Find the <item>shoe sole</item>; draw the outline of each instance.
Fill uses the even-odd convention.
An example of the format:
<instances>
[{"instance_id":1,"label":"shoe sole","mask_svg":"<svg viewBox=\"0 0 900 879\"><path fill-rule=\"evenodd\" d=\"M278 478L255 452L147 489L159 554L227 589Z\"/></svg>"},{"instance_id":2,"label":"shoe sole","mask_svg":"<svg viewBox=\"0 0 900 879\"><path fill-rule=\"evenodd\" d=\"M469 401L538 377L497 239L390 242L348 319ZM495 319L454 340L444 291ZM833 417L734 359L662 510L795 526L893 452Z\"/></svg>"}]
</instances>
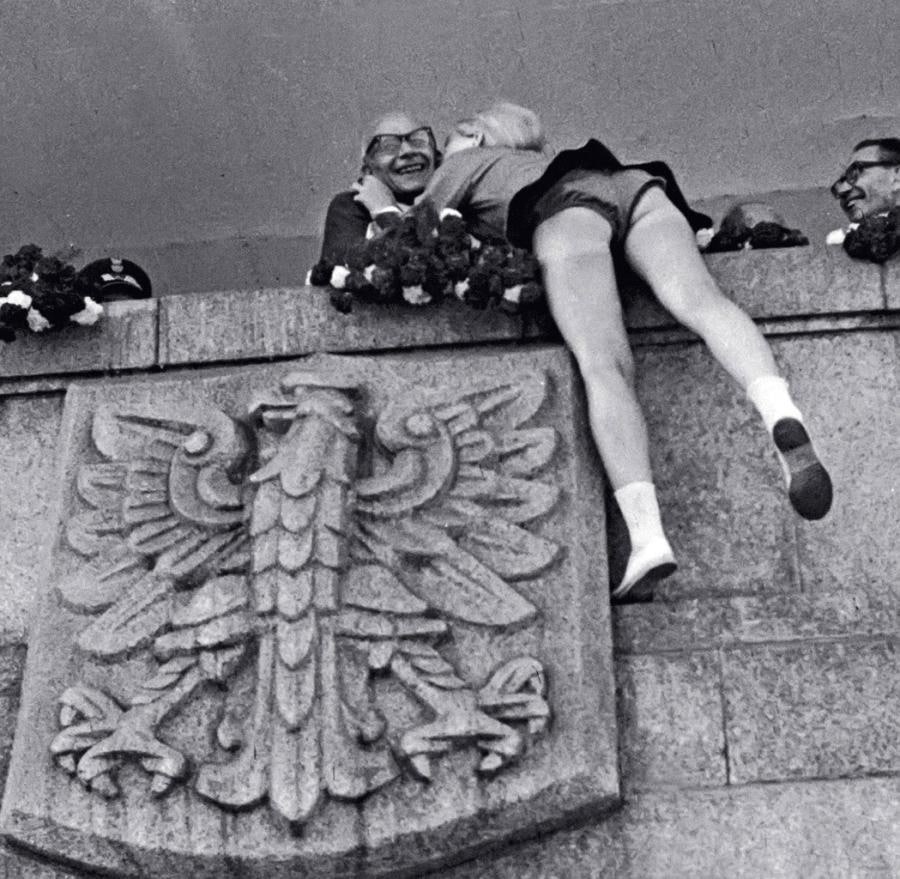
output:
<instances>
[{"instance_id":1,"label":"shoe sole","mask_svg":"<svg viewBox=\"0 0 900 879\"><path fill-rule=\"evenodd\" d=\"M642 577L625 590L614 590L611 594L612 603L623 603L627 597L628 603L649 602L653 601L653 590L656 583L672 575L677 569L677 562L665 562L652 568Z\"/></svg>"},{"instance_id":2,"label":"shoe sole","mask_svg":"<svg viewBox=\"0 0 900 879\"><path fill-rule=\"evenodd\" d=\"M799 515L808 520L817 520L823 518L831 508L833 493L831 480L826 470L817 457L808 434L802 423L792 417L777 421L773 429L773 439L788 468L789 480L788 494L791 504Z\"/></svg>"}]
</instances>

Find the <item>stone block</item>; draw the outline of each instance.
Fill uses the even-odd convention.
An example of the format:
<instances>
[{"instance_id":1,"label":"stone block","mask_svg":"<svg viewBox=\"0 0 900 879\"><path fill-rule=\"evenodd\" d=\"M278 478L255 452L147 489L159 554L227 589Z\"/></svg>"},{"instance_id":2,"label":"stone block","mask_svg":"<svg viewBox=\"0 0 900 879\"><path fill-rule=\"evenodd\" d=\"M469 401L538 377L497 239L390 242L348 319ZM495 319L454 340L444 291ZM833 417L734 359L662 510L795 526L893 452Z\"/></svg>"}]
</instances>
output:
<instances>
[{"instance_id":1,"label":"stone block","mask_svg":"<svg viewBox=\"0 0 900 879\"><path fill-rule=\"evenodd\" d=\"M874 332L777 340L774 344L777 358L784 367L796 399L804 411L820 455L831 473L835 488L834 507L824 520L808 523L797 519L799 557L804 590L830 591L857 583L898 595L896 571L900 569L900 543L896 538L896 529L887 525L900 519L900 500L897 475L900 471L900 406L900 366L896 332Z\"/></svg>"},{"instance_id":2,"label":"stone block","mask_svg":"<svg viewBox=\"0 0 900 879\"><path fill-rule=\"evenodd\" d=\"M69 392L62 431L60 522L51 575L32 629L20 719L2 817L5 832L29 849L125 877L175 876L285 879L302 871L326 876L411 874L618 804L615 709L601 483L569 357L561 347L522 350L351 359L322 355L299 362L140 381L77 384Z\"/></svg>"},{"instance_id":3,"label":"stone block","mask_svg":"<svg viewBox=\"0 0 900 879\"><path fill-rule=\"evenodd\" d=\"M621 658L617 665L621 768L625 792L677 786L682 787L714 786L727 784L725 760L719 661L717 655L695 653L681 656L635 656Z\"/></svg>"},{"instance_id":4,"label":"stone block","mask_svg":"<svg viewBox=\"0 0 900 879\"><path fill-rule=\"evenodd\" d=\"M882 269L882 273L885 291L885 307L889 310L900 310L900 261L896 257L884 264Z\"/></svg>"},{"instance_id":5,"label":"stone block","mask_svg":"<svg viewBox=\"0 0 900 879\"><path fill-rule=\"evenodd\" d=\"M835 592L734 596L713 601L697 599L668 603L661 602L615 606L613 617L614 646L618 654L649 654L670 651L711 650L739 645L799 641L828 638L875 637L900 633L900 604L882 590L869 591L865 582L854 582Z\"/></svg>"},{"instance_id":6,"label":"stone block","mask_svg":"<svg viewBox=\"0 0 900 879\"><path fill-rule=\"evenodd\" d=\"M0 435L3 439L3 477L0 486L0 615L0 631L23 634L43 580L48 559L53 495L57 477L57 437L62 414L63 398L61 394L26 397L0 397Z\"/></svg>"},{"instance_id":7,"label":"stone block","mask_svg":"<svg viewBox=\"0 0 900 879\"><path fill-rule=\"evenodd\" d=\"M437 874L442 879L641 879L757 879L761 877L833 879L890 879L900 874L900 779L893 777L811 783L770 784L711 789L648 792L629 799L624 808L607 821L553 834L490 858L484 858Z\"/></svg>"},{"instance_id":8,"label":"stone block","mask_svg":"<svg viewBox=\"0 0 900 879\"><path fill-rule=\"evenodd\" d=\"M306 354L317 351L348 352L449 345L482 341L512 341L522 336L522 320L494 310L478 311L459 303L446 302L435 308L355 304L352 314L342 315L330 305L327 292L322 288L300 287L296 288L221 292L164 298L160 304L160 364L173 364L239 360Z\"/></svg>"},{"instance_id":9,"label":"stone block","mask_svg":"<svg viewBox=\"0 0 900 879\"><path fill-rule=\"evenodd\" d=\"M0 350L0 377L7 377L103 371L151 367L156 364L157 300L138 300L107 303L104 307L106 312L98 323L89 327L72 326L47 335L21 334L13 343L3 344Z\"/></svg>"},{"instance_id":10,"label":"stone block","mask_svg":"<svg viewBox=\"0 0 900 879\"><path fill-rule=\"evenodd\" d=\"M840 248L803 247L716 254L705 256L709 270L725 294L755 318L826 314L878 310L884 307L879 266L851 260ZM631 281L626 323L633 328L647 328L672 325L674 320L645 289Z\"/></svg>"},{"instance_id":11,"label":"stone block","mask_svg":"<svg viewBox=\"0 0 900 879\"><path fill-rule=\"evenodd\" d=\"M872 642L842 641L728 650L723 661L730 777L732 783L798 779L848 777L900 770L900 642L891 638Z\"/></svg>"},{"instance_id":12,"label":"stone block","mask_svg":"<svg viewBox=\"0 0 900 879\"><path fill-rule=\"evenodd\" d=\"M652 462L663 519L679 562L679 571L656 588L657 597L668 601L692 596L795 591L798 587L793 514L786 499L781 473L769 440L756 413L742 393L700 344L640 348L636 353L639 397L648 421ZM627 556L627 538L615 504L610 502L610 559L612 580L620 578Z\"/></svg>"}]
</instances>

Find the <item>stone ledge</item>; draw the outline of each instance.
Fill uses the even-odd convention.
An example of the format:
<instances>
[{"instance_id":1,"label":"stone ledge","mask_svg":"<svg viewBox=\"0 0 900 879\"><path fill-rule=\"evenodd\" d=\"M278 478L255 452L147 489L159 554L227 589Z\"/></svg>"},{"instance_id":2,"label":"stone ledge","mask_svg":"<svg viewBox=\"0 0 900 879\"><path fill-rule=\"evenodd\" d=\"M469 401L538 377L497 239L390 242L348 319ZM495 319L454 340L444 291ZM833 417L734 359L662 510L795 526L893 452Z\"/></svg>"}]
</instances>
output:
<instances>
[{"instance_id":1,"label":"stone ledge","mask_svg":"<svg viewBox=\"0 0 900 879\"><path fill-rule=\"evenodd\" d=\"M160 307L160 365L266 358L303 354L318 350L338 352L383 350L555 336L555 330L546 316L524 326L522 320L494 311L477 312L455 303L419 310L401 306L391 307L357 304L351 315L341 315L330 306L326 292L318 287L264 289L251 292L233 290L163 298ZM803 332L807 325L800 318L816 320L814 330L868 328L872 321L860 316L847 325L847 315L884 311L881 270L877 265L854 262L834 249L800 248L707 256L711 270L725 291L757 318L769 318L774 332ZM626 322L631 330L659 330L676 326L673 320L648 294L626 281L629 290ZM779 327L779 321L795 319L789 326Z\"/></svg>"},{"instance_id":2,"label":"stone ledge","mask_svg":"<svg viewBox=\"0 0 900 879\"><path fill-rule=\"evenodd\" d=\"M227 291L189 296L168 297L160 300L160 365L282 357L322 351L335 352L368 351L454 345L474 342L519 340L522 336L522 320L496 311L475 311L459 303L447 303L438 308L417 312L401 306L369 306L358 303L350 315L342 315L331 306L326 291L317 287L260 290L255 292Z\"/></svg>"},{"instance_id":3,"label":"stone ledge","mask_svg":"<svg viewBox=\"0 0 900 879\"><path fill-rule=\"evenodd\" d=\"M638 655L680 651L700 651L754 645L854 638L875 639L900 633L900 605L891 593L866 591L861 588L847 588L840 591L817 594L776 594L731 597L724 599L696 599L667 603L621 605L613 609L614 644L617 655Z\"/></svg>"},{"instance_id":4,"label":"stone ledge","mask_svg":"<svg viewBox=\"0 0 900 879\"><path fill-rule=\"evenodd\" d=\"M548 319L525 322L495 311L476 312L455 302L419 312L410 308L357 305L352 315L342 315L331 308L324 290L306 287L196 293L147 301L110 303L106 320L94 327L61 331L50 343L41 337L25 337L1 349L0 376L7 378L145 368L188 363L221 362L303 355L315 351L369 351L553 337L556 331ZM870 329L875 318L883 320L886 301L883 282L887 283L887 308L900 309L900 291L896 265L882 267L850 260L838 249L801 248L711 255L705 259L724 290L774 333ZM652 334L674 330L674 320L644 292L635 292L635 282L625 282L634 295L628 295L626 322L641 342L678 341L687 336L653 339ZM157 310L159 314L159 352L156 348Z\"/></svg>"},{"instance_id":5,"label":"stone ledge","mask_svg":"<svg viewBox=\"0 0 900 879\"><path fill-rule=\"evenodd\" d=\"M154 367L157 359L156 344L158 299L107 303L105 316L95 326L66 328L46 336L22 333L14 342L0 346L0 377L31 376L104 371Z\"/></svg>"}]
</instances>

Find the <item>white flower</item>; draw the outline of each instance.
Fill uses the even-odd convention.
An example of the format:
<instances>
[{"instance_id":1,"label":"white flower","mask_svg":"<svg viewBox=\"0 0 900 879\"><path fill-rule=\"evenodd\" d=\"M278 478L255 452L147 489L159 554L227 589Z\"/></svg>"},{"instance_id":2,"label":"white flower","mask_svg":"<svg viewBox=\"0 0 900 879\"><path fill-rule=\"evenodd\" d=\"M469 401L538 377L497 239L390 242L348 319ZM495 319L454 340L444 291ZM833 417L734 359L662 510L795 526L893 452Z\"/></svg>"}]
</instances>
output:
<instances>
[{"instance_id":1,"label":"white flower","mask_svg":"<svg viewBox=\"0 0 900 879\"><path fill-rule=\"evenodd\" d=\"M345 266L335 266L330 277L329 284L336 289L344 289L345 287L346 281L350 274L350 270Z\"/></svg>"},{"instance_id":2,"label":"white flower","mask_svg":"<svg viewBox=\"0 0 900 879\"><path fill-rule=\"evenodd\" d=\"M20 290L14 290L5 297L5 302L8 304L17 306L24 309L29 309L33 301L31 296Z\"/></svg>"},{"instance_id":3,"label":"white flower","mask_svg":"<svg viewBox=\"0 0 900 879\"><path fill-rule=\"evenodd\" d=\"M705 228L696 231L695 238L698 246L701 250L706 248L710 243L715 233L713 228Z\"/></svg>"},{"instance_id":4,"label":"white flower","mask_svg":"<svg viewBox=\"0 0 900 879\"><path fill-rule=\"evenodd\" d=\"M443 220L447 217L456 217L461 218L462 216L460 212L452 208L446 207L440 211L439 216L439 220Z\"/></svg>"},{"instance_id":5,"label":"white flower","mask_svg":"<svg viewBox=\"0 0 900 879\"><path fill-rule=\"evenodd\" d=\"M93 325L103 313L103 306L94 301L89 297L84 297L84 308L80 311L70 316L70 321L83 326Z\"/></svg>"},{"instance_id":6,"label":"white flower","mask_svg":"<svg viewBox=\"0 0 900 879\"><path fill-rule=\"evenodd\" d=\"M413 305L423 305L431 302L431 296L423 289L421 285L415 285L402 288L402 293L404 300Z\"/></svg>"},{"instance_id":7,"label":"white flower","mask_svg":"<svg viewBox=\"0 0 900 879\"><path fill-rule=\"evenodd\" d=\"M366 281L371 284L373 283L374 274L376 270L377 266L373 263L368 265L363 272L363 275Z\"/></svg>"},{"instance_id":8,"label":"white flower","mask_svg":"<svg viewBox=\"0 0 900 879\"><path fill-rule=\"evenodd\" d=\"M505 289L504 288L503 299L514 304L519 304L523 287L522 283Z\"/></svg>"},{"instance_id":9,"label":"white flower","mask_svg":"<svg viewBox=\"0 0 900 879\"><path fill-rule=\"evenodd\" d=\"M34 282L38 281L39 277L37 273L36 272L32 272L29 278L30 281Z\"/></svg>"},{"instance_id":10,"label":"white flower","mask_svg":"<svg viewBox=\"0 0 900 879\"><path fill-rule=\"evenodd\" d=\"M470 234L469 237L470 242L470 246L472 250L476 250L480 249L482 245L479 239L476 238Z\"/></svg>"},{"instance_id":11,"label":"white flower","mask_svg":"<svg viewBox=\"0 0 900 879\"><path fill-rule=\"evenodd\" d=\"M42 332L51 326L50 322L35 308L29 308L27 315L27 322L29 327L33 332L38 333Z\"/></svg>"},{"instance_id":12,"label":"white flower","mask_svg":"<svg viewBox=\"0 0 900 879\"><path fill-rule=\"evenodd\" d=\"M467 293L470 287L469 279L465 279L455 283L453 288L454 294L459 300L464 300Z\"/></svg>"},{"instance_id":13,"label":"white flower","mask_svg":"<svg viewBox=\"0 0 900 879\"><path fill-rule=\"evenodd\" d=\"M845 228L841 228L833 230L826 235L825 244L828 246L839 246L843 244L848 233L858 228L859 223L851 223Z\"/></svg>"}]
</instances>

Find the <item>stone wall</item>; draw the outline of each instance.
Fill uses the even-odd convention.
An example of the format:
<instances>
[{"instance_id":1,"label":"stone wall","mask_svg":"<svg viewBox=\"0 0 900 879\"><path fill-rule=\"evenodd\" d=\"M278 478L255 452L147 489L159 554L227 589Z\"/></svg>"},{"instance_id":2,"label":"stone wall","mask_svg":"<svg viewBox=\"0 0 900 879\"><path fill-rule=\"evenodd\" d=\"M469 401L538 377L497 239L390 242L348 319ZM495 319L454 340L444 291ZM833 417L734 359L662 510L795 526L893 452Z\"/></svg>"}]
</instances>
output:
<instances>
[{"instance_id":1,"label":"stone wall","mask_svg":"<svg viewBox=\"0 0 900 879\"><path fill-rule=\"evenodd\" d=\"M900 373L900 267L853 263L840 251L801 249L708 257L720 284L760 322L809 417L835 481L836 507L822 523L799 522L786 508L777 465L753 413L699 344L639 292L633 293L628 318L638 357L640 394L648 411L662 504L682 568L658 590L657 602L613 609L623 808L615 813L444 871L450 877L626 877L857 877L885 879L900 873L900 696L897 497ZM55 441L68 382L117 382L145 374L213 373L225 366L276 361L322 350L344 353L457 348L496 352L554 341L547 324L448 306L435 311L397 312L359 307L348 317L333 312L320 290L278 288L254 292L234 291L112 305L104 322L49 338L22 339L0 351L0 425L6 464L0 507L0 767L6 771L32 606L46 553L42 537L55 477ZM78 875L6 850L0 861L9 879ZM612 577L623 564L621 527L611 515L608 538Z\"/></svg>"}]
</instances>

